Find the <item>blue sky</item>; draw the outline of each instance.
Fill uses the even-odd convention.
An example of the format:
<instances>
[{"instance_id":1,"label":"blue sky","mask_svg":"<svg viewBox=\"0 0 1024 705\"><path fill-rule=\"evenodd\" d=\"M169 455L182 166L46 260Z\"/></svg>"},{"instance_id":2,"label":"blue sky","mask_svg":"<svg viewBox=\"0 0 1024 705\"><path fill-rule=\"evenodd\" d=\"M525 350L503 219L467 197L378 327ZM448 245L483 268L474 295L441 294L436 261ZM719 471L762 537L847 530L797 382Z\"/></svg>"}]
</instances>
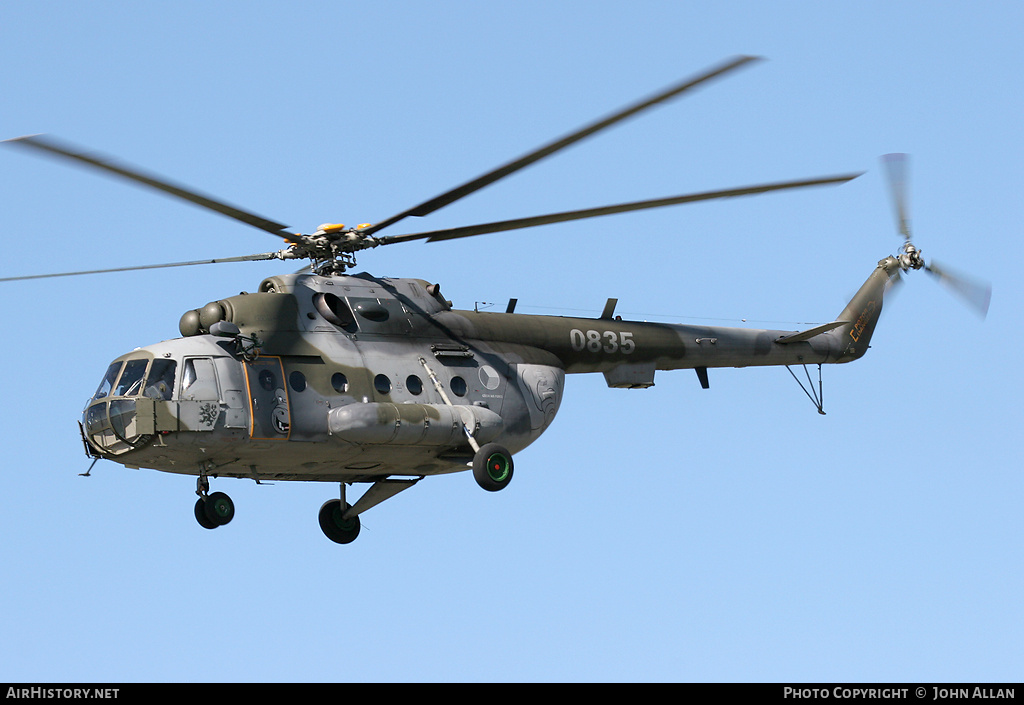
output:
<instances>
[{"instance_id":1,"label":"blue sky","mask_svg":"<svg viewBox=\"0 0 1024 705\"><path fill-rule=\"evenodd\" d=\"M501 494L482 493L467 473L431 479L365 514L359 541L338 547L320 535L315 512L336 486L220 480L239 508L231 526L209 533L192 518L194 479L100 463L88 478L75 420L112 357L175 335L182 312L256 286L281 263L254 263L1 285L7 394L0 413L5 479L0 520L0 681L1020 681L1024 629L1020 450L1020 279L1023 11L1018 3L606 2L152 3L8 2L0 12L0 138L45 132L106 152L308 232L322 222L361 223L383 219L730 55L755 54L769 59L512 176L409 227L431 229L731 186L864 170L866 175L844 186L678 207L437 244L416 243L365 253L359 265L370 273L437 280L458 308L519 298L519 311L597 316L609 296L629 318L795 329L833 319L877 262L899 246L878 156L911 153L910 203L916 242L927 256L993 282L992 307L984 323L919 272L888 303L866 358L824 370L825 415L820 417L784 369L713 370L707 392L690 372L660 373L649 391L608 390L601 376L570 376L558 419L540 440L516 457L516 480ZM192 206L9 148L0 152L3 276L242 255L276 248L270 236Z\"/></svg>"}]
</instances>

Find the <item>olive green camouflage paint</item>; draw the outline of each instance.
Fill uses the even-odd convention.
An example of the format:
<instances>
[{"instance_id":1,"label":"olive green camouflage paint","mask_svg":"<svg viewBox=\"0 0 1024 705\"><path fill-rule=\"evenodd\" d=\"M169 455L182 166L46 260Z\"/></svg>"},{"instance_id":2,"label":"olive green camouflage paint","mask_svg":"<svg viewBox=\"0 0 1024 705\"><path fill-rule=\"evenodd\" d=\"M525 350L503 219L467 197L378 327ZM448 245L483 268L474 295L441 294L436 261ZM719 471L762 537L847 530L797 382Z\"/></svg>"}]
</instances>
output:
<instances>
[{"instance_id":1,"label":"olive green camouflage paint","mask_svg":"<svg viewBox=\"0 0 1024 705\"><path fill-rule=\"evenodd\" d=\"M864 355L881 310L883 294L901 270L893 257L882 260L834 324L805 332L637 322L610 317L584 318L453 310L437 288L417 279L379 279L366 275L325 277L309 274L278 276L264 281L258 293L233 296L185 313L181 323L183 337L148 346L116 359L114 365L135 360L176 360L180 376L169 399L94 397L85 413L86 439L93 454L133 467L148 467L171 472L287 480L357 481L400 475L417 476L466 470L473 454L469 435L478 443L500 442L516 453L534 441L550 424L560 406L565 374L603 373L609 386L641 388L653 385L655 371L753 366L843 363ZM219 320L237 325L238 337L220 337L207 332ZM258 356L246 354L240 338L259 340ZM117 409L120 420L134 418L123 428L103 416Z\"/></svg>"}]
</instances>

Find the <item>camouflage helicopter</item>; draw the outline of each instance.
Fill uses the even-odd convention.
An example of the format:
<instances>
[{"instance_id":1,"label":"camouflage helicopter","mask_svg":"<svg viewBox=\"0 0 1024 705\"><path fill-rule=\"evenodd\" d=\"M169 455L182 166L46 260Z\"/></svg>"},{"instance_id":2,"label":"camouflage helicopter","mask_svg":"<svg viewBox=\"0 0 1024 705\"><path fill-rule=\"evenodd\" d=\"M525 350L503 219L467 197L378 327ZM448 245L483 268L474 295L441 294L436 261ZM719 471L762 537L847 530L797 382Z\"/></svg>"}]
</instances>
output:
<instances>
[{"instance_id":1,"label":"camouflage helicopter","mask_svg":"<svg viewBox=\"0 0 1024 705\"><path fill-rule=\"evenodd\" d=\"M360 250L419 240L433 242L683 203L846 182L859 174L763 184L440 230L385 236L377 233L411 216L424 216L598 132L750 63L755 57L742 56L728 60L386 220L352 227L326 223L309 235L152 175L37 134L6 142L100 170L210 209L283 239L282 250L231 258L5 278L1 281L255 260L309 260L299 272L265 278L256 292L227 297L184 312L178 325L181 337L142 347L113 360L86 406L79 426L87 457L197 477L195 519L212 530L231 522L236 508L226 493L210 491L210 478L334 482L341 494L322 505L318 520L326 537L343 545L358 537L361 513L432 475L469 470L483 490L498 491L513 477L513 456L545 432L560 407L566 373L602 373L611 388L652 387L656 370L693 369L706 389L710 367L819 365L848 362L864 355L880 313L884 291L907 270L924 268L973 297L980 309L987 308L987 290L925 263L912 243L903 205L902 158L888 158L903 248L899 255L883 258L836 320L804 331L748 329L625 321L614 315L616 299L609 299L598 319L516 314L514 298L503 312L455 310L436 285L424 280L349 274ZM356 482L370 485L354 504L347 502L345 489ZM805 390L822 413L819 397L811 383Z\"/></svg>"}]
</instances>

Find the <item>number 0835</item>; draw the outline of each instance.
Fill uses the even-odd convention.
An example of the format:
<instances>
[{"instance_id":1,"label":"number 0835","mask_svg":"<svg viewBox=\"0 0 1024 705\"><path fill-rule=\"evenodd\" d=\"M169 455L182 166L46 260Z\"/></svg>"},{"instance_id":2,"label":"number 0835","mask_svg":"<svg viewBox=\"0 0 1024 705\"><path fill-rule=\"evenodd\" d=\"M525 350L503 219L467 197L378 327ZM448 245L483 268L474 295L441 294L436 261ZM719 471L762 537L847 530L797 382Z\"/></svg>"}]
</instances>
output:
<instances>
[{"instance_id":1,"label":"number 0835","mask_svg":"<svg viewBox=\"0 0 1024 705\"><path fill-rule=\"evenodd\" d=\"M593 330L584 331L573 328L570 332L570 342L573 350L579 352L586 351L594 353L602 352L610 354L618 352L629 354L635 350L636 345L632 338L632 332L599 331Z\"/></svg>"}]
</instances>

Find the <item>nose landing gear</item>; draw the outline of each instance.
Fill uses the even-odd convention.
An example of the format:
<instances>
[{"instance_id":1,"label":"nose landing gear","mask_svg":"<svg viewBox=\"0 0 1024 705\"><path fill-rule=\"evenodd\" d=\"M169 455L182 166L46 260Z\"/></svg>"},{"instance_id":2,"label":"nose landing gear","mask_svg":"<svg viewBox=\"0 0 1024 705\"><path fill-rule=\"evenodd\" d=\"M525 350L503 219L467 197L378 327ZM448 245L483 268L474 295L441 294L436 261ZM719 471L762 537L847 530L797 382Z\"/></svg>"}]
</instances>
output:
<instances>
[{"instance_id":1,"label":"nose landing gear","mask_svg":"<svg viewBox=\"0 0 1024 705\"><path fill-rule=\"evenodd\" d=\"M197 487L196 494L200 496L195 505L194 511L196 520L203 528L212 529L225 525L231 521L235 512L234 504L228 495L222 492L209 493L209 479L204 475L200 475L197 481Z\"/></svg>"}]
</instances>

